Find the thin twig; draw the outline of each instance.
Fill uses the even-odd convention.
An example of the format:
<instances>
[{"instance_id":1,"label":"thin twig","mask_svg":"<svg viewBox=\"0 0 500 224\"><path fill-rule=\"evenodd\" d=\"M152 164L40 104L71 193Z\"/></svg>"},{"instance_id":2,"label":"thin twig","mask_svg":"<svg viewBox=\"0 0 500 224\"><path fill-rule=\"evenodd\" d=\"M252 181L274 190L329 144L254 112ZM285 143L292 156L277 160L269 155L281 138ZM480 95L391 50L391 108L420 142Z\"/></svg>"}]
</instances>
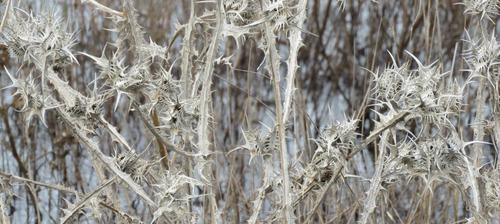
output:
<instances>
[{"instance_id":1,"label":"thin twig","mask_svg":"<svg viewBox=\"0 0 500 224\"><path fill-rule=\"evenodd\" d=\"M124 12L121 12L110 8L106 6L101 4L95 0L84 0L83 3L87 2L94 6L98 9L104 12L121 17L124 17Z\"/></svg>"}]
</instances>

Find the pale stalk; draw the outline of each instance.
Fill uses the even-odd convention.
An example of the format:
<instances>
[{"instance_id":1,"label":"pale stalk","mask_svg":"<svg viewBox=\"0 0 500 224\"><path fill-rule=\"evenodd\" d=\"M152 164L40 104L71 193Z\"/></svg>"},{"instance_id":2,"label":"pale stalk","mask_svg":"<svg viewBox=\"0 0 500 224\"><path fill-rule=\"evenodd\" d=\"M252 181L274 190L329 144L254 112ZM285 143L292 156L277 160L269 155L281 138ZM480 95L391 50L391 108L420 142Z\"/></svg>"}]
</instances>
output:
<instances>
[{"instance_id":1,"label":"pale stalk","mask_svg":"<svg viewBox=\"0 0 500 224\"><path fill-rule=\"evenodd\" d=\"M279 142L278 146L279 148L280 155L281 175L283 180L283 184L284 190L283 189L284 217L285 223L293 223L292 216L293 211L291 207L290 194L289 196L290 188L290 184L288 168L288 160L287 149L285 139L285 128L283 122L283 115L281 101L281 96L279 83L280 79L279 68L280 67L279 56L276 49L276 43L274 35L272 30L270 27L270 23L271 22L267 21L264 23L265 27L265 32L266 40L268 47L270 70L272 74L272 79L273 89L276 111L276 125Z\"/></svg>"},{"instance_id":2,"label":"pale stalk","mask_svg":"<svg viewBox=\"0 0 500 224\"><path fill-rule=\"evenodd\" d=\"M298 14L296 18L297 23L296 26L290 26L290 30L288 38L290 43L290 47L289 51L287 76L285 94L285 98L283 118L283 123L286 124L290 113L292 99L295 88L294 84L295 78L296 73L298 68L298 64L297 60L298 56L298 52L301 46L303 45L301 35L303 26L306 16L306 10L307 0L300 0L297 6Z\"/></svg>"},{"instance_id":3,"label":"pale stalk","mask_svg":"<svg viewBox=\"0 0 500 224\"><path fill-rule=\"evenodd\" d=\"M198 141L199 139L198 147L202 156L210 156L210 150L209 129L208 125L210 114L209 109L212 101L211 92L212 77L214 68L215 55L217 51L217 48L221 34L224 14L222 4L222 0L218 0L216 8L216 24L214 32L214 37L210 44L206 58L206 65L203 72L203 83L200 98L200 113L201 115L198 127ZM217 204L214 193L212 188L217 185L212 186L208 186L209 208L211 212L211 223L216 223L216 218ZM212 181L212 171L210 163L204 172L203 176L208 177L208 181Z\"/></svg>"}]
</instances>

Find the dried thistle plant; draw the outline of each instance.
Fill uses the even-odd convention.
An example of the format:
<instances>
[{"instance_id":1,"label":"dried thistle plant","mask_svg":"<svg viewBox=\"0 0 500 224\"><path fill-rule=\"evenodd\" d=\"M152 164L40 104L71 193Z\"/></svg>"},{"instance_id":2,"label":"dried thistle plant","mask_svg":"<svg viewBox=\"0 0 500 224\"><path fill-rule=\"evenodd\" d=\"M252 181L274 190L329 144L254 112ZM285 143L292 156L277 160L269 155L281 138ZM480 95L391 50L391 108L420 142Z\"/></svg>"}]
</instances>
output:
<instances>
[{"instance_id":1,"label":"dried thistle plant","mask_svg":"<svg viewBox=\"0 0 500 224\"><path fill-rule=\"evenodd\" d=\"M6 46L13 63L1 70L9 84L2 86L0 135L5 169L19 173L0 172L0 223L19 222L17 207L28 208L26 222L37 222L154 223L272 223L382 223L447 222L494 223L500 213L498 161L500 138L499 90L500 78L500 47L495 28L499 11L498 0L464 0L459 5L459 14L471 15L472 20L456 34L464 39L452 51L446 46L449 26L448 3L400 1L389 7L387 2L279 0L241 0L189 1L189 9L168 16L169 35L145 21L160 1L152 1L147 12L141 2L129 0L110 2L92 0L82 1L82 17L93 16L92 20L77 23L61 16L77 10L29 12L8 0L1 9L0 44ZM352 119L331 119L342 106ZM376 31L376 40L364 41L369 36ZM55 176L49 180L46 167ZM107 38L93 38L98 32ZM380 50L394 52L382 56ZM21 131L13 123L25 125ZM95 46L85 45L89 38ZM105 26L88 28L98 23ZM179 9L181 3L170 6Z\"/></svg>"}]
</instances>

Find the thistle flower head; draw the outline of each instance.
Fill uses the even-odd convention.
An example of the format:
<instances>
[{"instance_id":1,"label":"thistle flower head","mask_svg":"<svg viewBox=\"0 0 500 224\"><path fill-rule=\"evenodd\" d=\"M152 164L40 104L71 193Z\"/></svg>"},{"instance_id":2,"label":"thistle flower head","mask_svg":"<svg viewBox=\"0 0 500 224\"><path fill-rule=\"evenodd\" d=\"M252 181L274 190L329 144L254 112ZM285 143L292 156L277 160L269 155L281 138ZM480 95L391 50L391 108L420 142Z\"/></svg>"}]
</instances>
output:
<instances>
[{"instance_id":1,"label":"thistle flower head","mask_svg":"<svg viewBox=\"0 0 500 224\"><path fill-rule=\"evenodd\" d=\"M116 156L115 161L120 169L124 172L130 175L135 181L139 182L144 181L146 177L150 175L152 164L146 160L142 159L139 155L134 152L130 151L131 152L125 152L121 153Z\"/></svg>"},{"instance_id":2,"label":"thistle flower head","mask_svg":"<svg viewBox=\"0 0 500 224\"><path fill-rule=\"evenodd\" d=\"M378 99L399 101L402 94L401 90L402 90L404 83L409 75L409 64L405 63L399 67L395 62L390 66L385 68L385 70L380 74L375 74L374 84L375 83L374 89L373 87L374 94Z\"/></svg>"},{"instance_id":3,"label":"thistle flower head","mask_svg":"<svg viewBox=\"0 0 500 224\"><path fill-rule=\"evenodd\" d=\"M61 67L78 61L72 53L71 49L76 43L74 33L66 31L66 23L54 13L47 13L43 15L36 16L17 10L15 16L10 16L9 26L5 27L5 31L0 34L0 37L10 49L12 55L17 56L22 63L34 63L40 70L44 70L47 63L53 66Z\"/></svg>"},{"instance_id":4,"label":"thistle flower head","mask_svg":"<svg viewBox=\"0 0 500 224\"><path fill-rule=\"evenodd\" d=\"M349 146L352 146L358 134L356 132L358 120L349 120L342 122L337 122L327 127L321 132L317 141L326 148L331 147L349 148Z\"/></svg>"},{"instance_id":5,"label":"thistle flower head","mask_svg":"<svg viewBox=\"0 0 500 224\"><path fill-rule=\"evenodd\" d=\"M46 111L55 108L59 106L51 96L45 96L45 97L38 93L39 91L39 86L35 84L35 80L33 79L31 74L25 79L18 79L12 76L9 71L5 69L6 73L11 80L12 84L2 89L10 88L14 88L16 89L12 96L14 97L14 108L19 112L23 112L27 126L31 123L31 121L35 116L39 117L43 124L46 126L45 115Z\"/></svg>"}]
</instances>

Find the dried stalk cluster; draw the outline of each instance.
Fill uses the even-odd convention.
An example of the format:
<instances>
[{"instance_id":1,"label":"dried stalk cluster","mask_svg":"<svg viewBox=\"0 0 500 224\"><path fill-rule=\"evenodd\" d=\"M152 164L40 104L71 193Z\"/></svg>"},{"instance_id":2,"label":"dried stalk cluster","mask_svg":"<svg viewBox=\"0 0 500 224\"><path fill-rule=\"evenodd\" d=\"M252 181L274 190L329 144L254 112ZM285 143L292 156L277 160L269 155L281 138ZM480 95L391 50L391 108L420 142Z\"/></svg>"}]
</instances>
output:
<instances>
[{"instance_id":1,"label":"dried stalk cluster","mask_svg":"<svg viewBox=\"0 0 500 224\"><path fill-rule=\"evenodd\" d=\"M24 115L24 134L28 136L39 123L47 129L65 130L54 135L59 138L71 138L85 149L87 161L85 174L95 174L96 180L84 188L71 188L36 180L26 169L18 176L1 171L0 176L0 223L10 223L7 206L13 206L14 182L24 183L34 209L32 222L153 223L205 223L238 222L259 223L335 223L420 222L416 216L421 215L426 223L443 221L441 212L463 206L462 218L471 223L496 223L500 216L500 168L498 163L500 132L499 90L500 78L500 43L495 35L499 3L493 0L465 0L460 4L475 25L467 29L462 58L453 56L452 69L441 58L430 64L428 55L406 52L407 62L397 63L404 55L387 53L392 61L382 69L372 69L365 98L350 119L317 125L304 116L309 106L303 102L299 79L308 66L299 67L301 54L307 54L305 34L315 36L307 31L308 0L239 0L191 2L188 21L182 25L177 24L175 33L165 47L148 38L132 0L121 0L121 9L115 10L93 0L83 2L108 16L109 30L116 38L106 43L100 56L76 51L78 33L62 18L52 11L35 14L6 4L0 35L1 44L7 46L10 56L17 60L18 66L4 69L10 81L5 92L12 97L14 110ZM271 95L270 119L251 122L260 113L247 107L244 118L237 122L227 133L219 129L226 121L215 106L220 83L213 81L227 73L229 83L248 43L257 48L263 56L256 73L264 73ZM65 203L55 221L42 203L38 203L36 189L42 187L59 192ZM96 71L93 79L82 88L72 85L70 71L80 66L80 60L91 60ZM237 162L259 167L255 171L236 174ZM306 129L304 138L297 135L301 128L316 125L316 135ZM442 200L444 209L434 213L433 200ZM457 72L453 67L456 60L465 62L465 68ZM335 1L341 13L350 3ZM453 199L434 199L443 192L452 195ZM476 101L472 106L465 103L474 92ZM462 120L468 118L472 128L463 127ZM223 101L233 100L229 89ZM233 144L225 144L222 138L233 138ZM58 145L54 142L45 144L50 149ZM255 182L252 186L243 184L253 178ZM131 138L133 132L139 133L140 138ZM471 132L473 139L463 137ZM134 124L134 129L121 123ZM376 5L383 1L371 1Z\"/></svg>"}]
</instances>

